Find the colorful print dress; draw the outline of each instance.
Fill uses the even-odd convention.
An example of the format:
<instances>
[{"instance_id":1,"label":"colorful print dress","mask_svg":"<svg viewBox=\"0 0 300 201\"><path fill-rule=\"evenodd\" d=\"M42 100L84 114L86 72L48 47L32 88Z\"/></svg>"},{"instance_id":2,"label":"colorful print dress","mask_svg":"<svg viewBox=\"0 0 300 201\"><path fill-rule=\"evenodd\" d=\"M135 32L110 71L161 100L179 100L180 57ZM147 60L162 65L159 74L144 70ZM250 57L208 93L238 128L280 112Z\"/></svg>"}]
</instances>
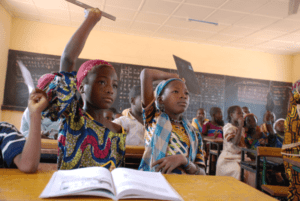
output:
<instances>
[{"instance_id":1,"label":"colorful print dress","mask_svg":"<svg viewBox=\"0 0 300 201\"><path fill-rule=\"evenodd\" d=\"M188 158L189 154L190 147L192 142L189 138L184 127L175 125L172 124L172 130L168 144L166 152L166 156L176 155L181 154ZM162 113L157 109L154 101L149 106L143 109L143 117L146 130L145 140L145 144L149 146L151 139L155 132L158 122L158 118ZM194 163L200 166L205 167L204 158L202 147L202 141L201 134L194 129L198 138L197 140L198 142L196 150L197 151L196 156ZM177 168L171 172L173 173L182 174L187 174L183 168ZM191 129L193 127L190 125Z\"/></svg>"},{"instance_id":2,"label":"colorful print dress","mask_svg":"<svg viewBox=\"0 0 300 201\"><path fill-rule=\"evenodd\" d=\"M126 133L114 133L100 123L96 121L82 109L76 96L76 72L69 73L67 72L60 72L58 73L54 73L55 77L43 90L47 93L50 106L43 112L43 116L47 117L54 121L58 120L59 117L62 121L62 123L59 131L58 144L58 169L71 169L94 166L101 166L110 170L123 165L124 161Z\"/></svg>"},{"instance_id":3,"label":"colorful print dress","mask_svg":"<svg viewBox=\"0 0 300 201\"><path fill-rule=\"evenodd\" d=\"M299 153L300 149L300 121L297 110L297 104L300 104L300 96L298 92L296 90L290 100L288 112L287 117L285 121L285 133L284 140L282 148L282 152L283 158L290 158L299 157L300 155ZM288 176L288 178L290 182L288 200L300 200L300 173L299 173L293 169L292 170L292 165L284 161L285 171Z\"/></svg>"}]
</instances>

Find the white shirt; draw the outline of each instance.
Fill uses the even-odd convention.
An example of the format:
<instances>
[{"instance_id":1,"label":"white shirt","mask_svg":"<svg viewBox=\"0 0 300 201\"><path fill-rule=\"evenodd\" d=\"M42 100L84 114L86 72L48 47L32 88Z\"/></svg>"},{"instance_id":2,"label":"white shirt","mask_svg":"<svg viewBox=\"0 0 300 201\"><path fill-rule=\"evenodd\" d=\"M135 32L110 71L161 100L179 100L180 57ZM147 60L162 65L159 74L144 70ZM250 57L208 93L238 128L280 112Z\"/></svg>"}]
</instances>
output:
<instances>
[{"instance_id":1,"label":"white shirt","mask_svg":"<svg viewBox=\"0 0 300 201\"><path fill-rule=\"evenodd\" d=\"M127 133L126 144L126 145L143 146L144 146L144 137L145 129L143 125L130 113L132 112L128 112L127 114L126 112L126 116L122 116L112 121L115 123L122 126Z\"/></svg>"}]
</instances>

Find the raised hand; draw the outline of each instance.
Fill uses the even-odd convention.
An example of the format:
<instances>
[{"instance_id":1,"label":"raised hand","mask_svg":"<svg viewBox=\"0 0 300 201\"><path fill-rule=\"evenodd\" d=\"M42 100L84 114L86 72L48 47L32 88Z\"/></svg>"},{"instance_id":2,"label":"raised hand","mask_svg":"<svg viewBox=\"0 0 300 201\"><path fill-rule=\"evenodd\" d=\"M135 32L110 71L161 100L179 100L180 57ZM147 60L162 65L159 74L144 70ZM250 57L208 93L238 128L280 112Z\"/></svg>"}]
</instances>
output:
<instances>
[{"instance_id":1,"label":"raised hand","mask_svg":"<svg viewBox=\"0 0 300 201\"><path fill-rule=\"evenodd\" d=\"M244 118L242 117L241 116L238 120L238 125L239 127L243 127L244 125Z\"/></svg>"},{"instance_id":2,"label":"raised hand","mask_svg":"<svg viewBox=\"0 0 300 201\"><path fill-rule=\"evenodd\" d=\"M90 9L85 9L85 18L95 20L93 21L97 22L101 19L102 13L98 8L92 8Z\"/></svg>"},{"instance_id":3,"label":"raised hand","mask_svg":"<svg viewBox=\"0 0 300 201\"><path fill-rule=\"evenodd\" d=\"M47 107L49 103L47 99L47 96L45 92L37 88L34 90L33 90L29 97L28 106L28 107L30 114L37 113L41 113Z\"/></svg>"}]
</instances>

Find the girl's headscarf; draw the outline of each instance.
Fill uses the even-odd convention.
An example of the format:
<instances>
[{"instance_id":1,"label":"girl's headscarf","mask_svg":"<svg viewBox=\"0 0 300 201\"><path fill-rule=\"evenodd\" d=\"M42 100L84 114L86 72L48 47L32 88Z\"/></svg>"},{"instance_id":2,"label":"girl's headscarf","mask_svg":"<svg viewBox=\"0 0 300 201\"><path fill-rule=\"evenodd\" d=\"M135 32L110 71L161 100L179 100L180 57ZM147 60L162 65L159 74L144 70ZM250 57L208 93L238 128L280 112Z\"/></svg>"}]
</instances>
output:
<instances>
[{"instance_id":1,"label":"girl's headscarf","mask_svg":"<svg viewBox=\"0 0 300 201\"><path fill-rule=\"evenodd\" d=\"M113 66L109 63L103 60L89 60L85 62L84 62L80 67L77 73L77 90L79 91L80 86L83 80L92 69L96 66L101 65L105 65L109 66L113 68Z\"/></svg>"},{"instance_id":2,"label":"girl's headscarf","mask_svg":"<svg viewBox=\"0 0 300 201\"><path fill-rule=\"evenodd\" d=\"M163 111L159 109L159 105L156 105L157 109L160 110L160 115L157 120L157 124L153 135L148 146L145 151L141 162L139 168L141 170L154 172L156 167L151 167L154 162L160 159L165 157L172 130L172 125L169 116ZM202 139L200 133L197 137L196 132L189 122L185 117L182 117L183 126L188 135L190 140L189 159L191 161L195 161L196 156L198 148L198 143L202 143ZM158 102L157 99L161 94L166 85L171 82L177 80L181 80L177 78L173 78L160 82L156 88L155 93L156 103Z\"/></svg>"}]
</instances>

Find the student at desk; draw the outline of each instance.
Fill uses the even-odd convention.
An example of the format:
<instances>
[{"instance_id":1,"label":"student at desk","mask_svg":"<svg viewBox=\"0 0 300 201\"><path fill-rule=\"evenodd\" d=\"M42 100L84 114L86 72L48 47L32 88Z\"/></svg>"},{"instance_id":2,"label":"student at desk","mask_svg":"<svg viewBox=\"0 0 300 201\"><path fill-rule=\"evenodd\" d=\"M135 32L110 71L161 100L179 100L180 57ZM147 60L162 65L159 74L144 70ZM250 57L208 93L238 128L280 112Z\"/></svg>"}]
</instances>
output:
<instances>
[{"instance_id":1,"label":"student at desk","mask_svg":"<svg viewBox=\"0 0 300 201\"><path fill-rule=\"evenodd\" d=\"M216 176L231 176L239 180L240 180L241 168L239 164L241 160L241 148L246 146L244 140L244 128L243 130L244 122L242 109L238 106L230 106L227 111L228 115L227 119L229 123L226 124L223 129L224 135L223 150L217 161Z\"/></svg>"},{"instance_id":2,"label":"student at desk","mask_svg":"<svg viewBox=\"0 0 300 201\"><path fill-rule=\"evenodd\" d=\"M94 8L87 11L86 19L71 38L66 47L62 55L61 60L60 72L44 75L39 80L38 87L48 94L49 107L43 113L44 116L50 118L53 122L60 118L63 126L59 133L58 142L59 151L58 156L58 169L71 169L94 166L101 166L110 170L123 165L124 161L126 133L124 133L122 127L109 121L103 117L101 110L110 108L116 99L118 88L118 78L114 67L109 63L102 60L91 60L87 61L81 65L77 73L74 71L75 62L83 48L86 40L91 30L101 18L101 10ZM79 101L76 95L77 90L81 94L83 105Z\"/></svg>"},{"instance_id":3,"label":"student at desk","mask_svg":"<svg viewBox=\"0 0 300 201\"><path fill-rule=\"evenodd\" d=\"M47 107L48 103L46 96L44 92L38 89L36 89L30 94L28 103L28 107L30 115L30 122L29 135L26 141L25 138L16 128L16 127L6 122L0 122L0 167L9 168L17 166L19 170L28 173L32 173L36 171L39 164L40 159L41 145L41 112Z\"/></svg>"}]
</instances>

